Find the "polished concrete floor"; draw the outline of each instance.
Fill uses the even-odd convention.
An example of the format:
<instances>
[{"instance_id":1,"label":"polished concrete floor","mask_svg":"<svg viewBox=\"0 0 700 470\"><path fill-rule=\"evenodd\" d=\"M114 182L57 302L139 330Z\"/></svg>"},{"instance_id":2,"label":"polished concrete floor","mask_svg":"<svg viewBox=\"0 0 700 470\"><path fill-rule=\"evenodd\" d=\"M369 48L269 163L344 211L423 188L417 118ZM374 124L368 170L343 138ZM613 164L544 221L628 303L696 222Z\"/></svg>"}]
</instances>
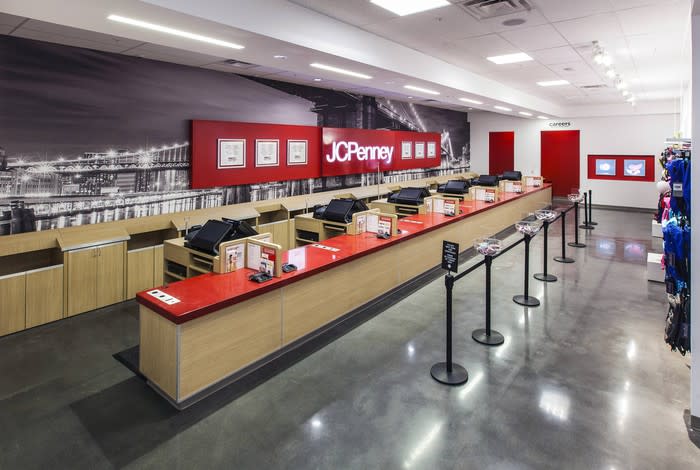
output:
<instances>
[{"instance_id":1,"label":"polished concrete floor","mask_svg":"<svg viewBox=\"0 0 700 470\"><path fill-rule=\"evenodd\" d=\"M493 326L507 338L501 347L485 347L471 340L471 331L484 325L484 270L479 270L456 284L454 360L469 369L470 381L462 387L445 387L429 376L430 365L444 359L444 282L439 278L323 348L267 379L250 379L243 394L239 386L227 389L184 411L176 412L111 356L138 343L137 309L133 301L0 339L0 469L162 468L177 469L462 469L603 469L700 468L700 452L686 426L689 397L689 359L668 350L663 341L665 310L663 286L646 282L646 253L651 247L649 214L597 210L598 229L581 236L589 247L569 250L576 264L550 263L550 269L560 280L550 285L531 280L531 293L543 300L540 308L521 308L510 299L522 289L522 245L493 262ZM532 273L541 270L542 238L540 234L532 243ZM557 225L551 230L550 258L559 247Z\"/></svg>"}]
</instances>

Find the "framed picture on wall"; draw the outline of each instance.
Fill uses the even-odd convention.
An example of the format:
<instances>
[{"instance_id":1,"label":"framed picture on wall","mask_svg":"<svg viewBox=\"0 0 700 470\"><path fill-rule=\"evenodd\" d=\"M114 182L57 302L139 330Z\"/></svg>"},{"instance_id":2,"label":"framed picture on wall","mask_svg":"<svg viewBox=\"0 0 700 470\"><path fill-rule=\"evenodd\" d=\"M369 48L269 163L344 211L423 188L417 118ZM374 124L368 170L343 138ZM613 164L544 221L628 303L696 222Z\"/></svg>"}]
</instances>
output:
<instances>
[{"instance_id":1,"label":"framed picture on wall","mask_svg":"<svg viewBox=\"0 0 700 470\"><path fill-rule=\"evenodd\" d=\"M408 141L403 141L401 144L401 158L404 159L411 159L412 157L412 142Z\"/></svg>"},{"instance_id":2,"label":"framed picture on wall","mask_svg":"<svg viewBox=\"0 0 700 470\"><path fill-rule=\"evenodd\" d=\"M613 159L595 159L595 174L601 176L616 176L616 161Z\"/></svg>"},{"instance_id":3,"label":"framed picture on wall","mask_svg":"<svg viewBox=\"0 0 700 470\"><path fill-rule=\"evenodd\" d=\"M308 140L287 140L287 165L291 166L296 165L306 165L308 162Z\"/></svg>"},{"instance_id":4,"label":"framed picture on wall","mask_svg":"<svg viewBox=\"0 0 700 470\"><path fill-rule=\"evenodd\" d=\"M218 139L217 167L220 169L239 168L245 168L246 164L246 149L246 139Z\"/></svg>"},{"instance_id":5,"label":"framed picture on wall","mask_svg":"<svg viewBox=\"0 0 700 470\"><path fill-rule=\"evenodd\" d=\"M275 139L256 139L256 167L260 167L279 166L279 140Z\"/></svg>"},{"instance_id":6,"label":"framed picture on wall","mask_svg":"<svg viewBox=\"0 0 700 470\"><path fill-rule=\"evenodd\" d=\"M642 177L646 176L645 168L646 160L636 159L624 159L624 176L638 177Z\"/></svg>"},{"instance_id":7,"label":"framed picture on wall","mask_svg":"<svg viewBox=\"0 0 700 470\"><path fill-rule=\"evenodd\" d=\"M425 158L425 142L416 142L415 145L415 157L416 159L420 159Z\"/></svg>"},{"instance_id":8,"label":"framed picture on wall","mask_svg":"<svg viewBox=\"0 0 700 470\"><path fill-rule=\"evenodd\" d=\"M427 145L427 158L434 158L437 156L436 149L436 143L434 142L428 142Z\"/></svg>"}]
</instances>

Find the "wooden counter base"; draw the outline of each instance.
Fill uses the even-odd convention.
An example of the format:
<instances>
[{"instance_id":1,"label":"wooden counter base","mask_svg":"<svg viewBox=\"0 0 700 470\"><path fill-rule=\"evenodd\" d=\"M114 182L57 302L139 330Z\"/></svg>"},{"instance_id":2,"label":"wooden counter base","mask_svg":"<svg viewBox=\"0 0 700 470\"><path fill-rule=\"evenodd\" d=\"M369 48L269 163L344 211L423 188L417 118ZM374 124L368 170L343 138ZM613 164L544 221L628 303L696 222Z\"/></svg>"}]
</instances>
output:
<instances>
[{"instance_id":1,"label":"wooden counter base","mask_svg":"<svg viewBox=\"0 0 700 470\"><path fill-rule=\"evenodd\" d=\"M492 235L519 221L524 213L540 209L551 202L551 188L547 187L496 206L375 252L329 268L318 274L305 277L254 297L180 324L176 324L145 305L140 305L140 369L152 385L177 408L182 409L245 374L301 344L356 309L395 289L439 264L443 239L457 242L463 250L470 248L475 238Z\"/></svg>"}]
</instances>

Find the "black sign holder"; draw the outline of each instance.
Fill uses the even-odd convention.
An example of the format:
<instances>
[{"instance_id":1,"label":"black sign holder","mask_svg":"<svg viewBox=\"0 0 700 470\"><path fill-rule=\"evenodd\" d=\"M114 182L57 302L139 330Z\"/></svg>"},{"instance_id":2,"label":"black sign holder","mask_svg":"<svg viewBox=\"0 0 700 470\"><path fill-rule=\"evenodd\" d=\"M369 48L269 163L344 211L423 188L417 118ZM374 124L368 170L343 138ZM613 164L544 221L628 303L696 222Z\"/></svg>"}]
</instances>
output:
<instances>
[{"instance_id":1,"label":"black sign holder","mask_svg":"<svg viewBox=\"0 0 700 470\"><path fill-rule=\"evenodd\" d=\"M524 291L523 295L517 295L513 297L513 301L518 304L524 306L531 307L540 306L540 301L536 298L528 295L529 281L529 249L531 240L533 236L524 233L525 250L524 273Z\"/></svg>"},{"instance_id":2,"label":"black sign holder","mask_svg":"<svg viewBox=\"0 0 700 470\"><path fill-rule=\"evenodd\" d=\"M543 272L534 274L534 278L541 281L546 282L557 282L557 277L553 275L548 273L548 229L551 222L545 219L543 222L544 239L543 258Z\"/></svg>"},{"instance_id":3,"label":"black sign holder","mask_svg":"<svg viewBox=\"0 0 700 470\"><path fill-rule=\"evenodd\" d=\"M586 246L585 244L579 242L579 228L584 226L579 224L579 201L574 202L574 208L575 220L574 224L575 240L574 242L569 242L568 245L572 247L578 248L582 248ZM584 207L584 211L586 210Z\"/></svg>"},{"instance_id":4,"label":"black sign holder","mask_svg":"<svg viewBox=\"0 0 700 470\"><path fill-rule=\"evenodd\" d=\"M576 206L574 204L567 209L561 212L561 221L562 219L561 228L561 256L552 258L556 261L562 263L573 263L576 261L571 258L566 256L566 213L570 210Z\"/></svg>"}]
</instances>

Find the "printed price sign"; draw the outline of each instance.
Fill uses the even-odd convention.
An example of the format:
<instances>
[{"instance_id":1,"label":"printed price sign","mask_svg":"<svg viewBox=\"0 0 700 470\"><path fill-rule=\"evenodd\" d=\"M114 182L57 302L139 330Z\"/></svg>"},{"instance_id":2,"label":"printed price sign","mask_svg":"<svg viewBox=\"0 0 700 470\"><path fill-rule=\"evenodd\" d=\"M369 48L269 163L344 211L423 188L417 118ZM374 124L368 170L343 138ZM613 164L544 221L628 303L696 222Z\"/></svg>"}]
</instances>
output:
<instances>
[{"instance_id":1,"label":"printed price sign","mask_svg":"<svg viewBox=\"0 0 700 470\"><path fill-rule=\"evenodd\" d=\"M454 272L456 273L458 269L459 245L458 243L451 242L447 241L443 241L442 258L442 268L448 271Z\"/></svg>"}]
</instances>

